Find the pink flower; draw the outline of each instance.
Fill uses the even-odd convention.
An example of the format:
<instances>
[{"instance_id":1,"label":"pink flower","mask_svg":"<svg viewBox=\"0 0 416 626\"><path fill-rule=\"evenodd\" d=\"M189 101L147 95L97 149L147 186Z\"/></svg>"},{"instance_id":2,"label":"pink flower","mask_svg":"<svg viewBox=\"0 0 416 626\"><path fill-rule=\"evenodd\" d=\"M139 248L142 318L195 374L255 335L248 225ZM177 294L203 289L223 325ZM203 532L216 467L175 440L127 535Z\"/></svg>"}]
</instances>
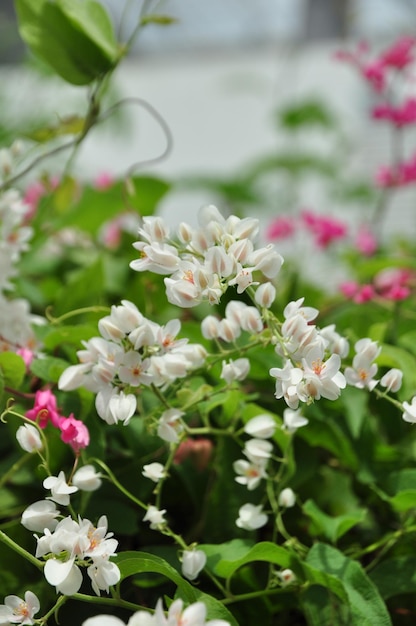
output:
<instances>
[{"instance_id":1,"label":"pink flower","mask_svg":"<svg viewBox=\"0 0 416 626\"><path fill-rule=\"evenodd\" d=\"M28 370L32 361L34 357L34 352L28 348L24 347L20 348L15 352L20 356L21 356L26 366L27 370Z\"/></svg>"},{"instance_id":2,"label":"pink flower","mask_svg":"<svg viewBox=\"0 0 416 626\"><path fill-rule=\"evenodd\" d=\"M399 127L416 122L416 98L409 98L400 106L395 107L387 103L379 105L373 108L372 115L374 119L390 121Z\"/></svg>"},{"instance_id":3,"label":"pink flower","mask_svg":"<svg viewBox=\"0 0 416 626\"><path fill-rule=\"evenodd\" d=\"M50 420L54 426L59 427L60 420L62 419L57 408L56 399L53 393L48 389L44 390L38 390L35 395L35 403L33 408L26 412L25 417L34 421L38 420L40 428L44 429Z\"/></svg>"},{"instance_id":4,"label":"pink flower","mask_svg":"<svg viewBox=\"0 0 416 626\"><path fill-rule=\"evenodd\" d=\"M284 239L289 237L293 235L295 231L295 222L293 218L285 216L280 216L270 223L267 229L266 236L269 240L278 239Z\"/></svg>"},{"instance_id":5,"label":"pink flower","mask_svg":"<svg viewBox=\"0 0 416 626\"><path fill-rule=\"evenodd\" d=\"M106 172L101 172L95 179L94 184L95 188L99 190L105 190L111 187L114 183L114 179L112 175L110 173Z\"/></svg>"},{"instance_id":6,"label":"pink flower","mask_svg":"<svg viewBox=\"0 0 416 626\"><path fill-rule=\"evenodd\" d=\"M78 453L80 449L87 447L90 441L89 431L83 422L74 418L73 414L71 414L67 417L62 417L59 424L59 427L61 431L61 438L64 443L68 443L73 449L75 453Z\"/></svg>"},{"instance_id":7,"label":"pink flower","mask_svg":"<svg viewBox=\"0 0 416 626\"><path fill-rule=\"evenodd\" d=\"M405 268L387 268L376 275L374 279L374 284L381 296L387 299L396 301L406 299L410 294L410 290L409 285L412 279L412 275L411 271Z\"/></svg>"},{"instance_id":8,"label":"pink flower","mask_svg":"<svg viewBox=\"0 0 416 626\"><path fill-rule=\"evenodd\" d=\"M355 248L365 256L372 256L376 251L378 246L377 241L373 233L365 226L361 226L356 236L355 241Z\"/></svg>"},{"instance_id":9,"label":"pink flower","mask_svg":"<svg viewBox=\"0 0 416 626\"><path fill-rule=\"evenodd\" d=\"M301 214L301 220L308 230L314 234L317 246L321 248L326 248L334 241L345 237L347 233L347 228L344 223L330 216L320 215L308 210L304 210Z\"/></svg>"},{"instance_id":10,"label":"pink flower","mask_svg":"<svg viewBox=\"0 0 416 626\"><path fill-rule=\"evenodd\" d=\"M416 40L414 37L408 36L402 36L389 48L381 55L380 60L383 65L395 68L400 70L413 62L414 58L412 49L415 44Z\"/></svg>"}]
</instances>

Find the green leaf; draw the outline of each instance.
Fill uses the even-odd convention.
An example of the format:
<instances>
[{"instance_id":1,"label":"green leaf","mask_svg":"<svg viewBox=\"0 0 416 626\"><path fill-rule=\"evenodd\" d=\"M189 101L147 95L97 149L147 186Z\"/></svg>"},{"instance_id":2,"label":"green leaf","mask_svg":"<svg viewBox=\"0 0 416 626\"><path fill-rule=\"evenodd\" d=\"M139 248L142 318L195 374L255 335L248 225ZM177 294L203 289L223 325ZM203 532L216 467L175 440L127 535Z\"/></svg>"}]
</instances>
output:
<instances>
[{"instance_id":1,"label":"green leaf","mask_svg":"<svg viewBox=\"0 0 416 626\"><path fill-rule=\"evenodd\" d=\"M110 19L105 9L99 3L92 0L57 0L53 3L49 0L16 0L16 9L21 37L31 49L34 54L38 56L55 70L55 72L65 80L76 85L86 85L113 68L117 60L119 53Z\"/></svg>"},{"instance_id":2,"label":"green leaf","mask_svg":"<svg viewBox=\"0 0 416 626\"><path fill-rule=\"evenodd\" d=\"M305 101L300 104L291 105L280 111L278 115L281 125L290 130L296 130L311 127L318 127L330 129L336 125L333 117L323 103L311 100L312 101Z\"/></svg>"},{"instance_id":3,"label":"green leaf","mask_svg":"<svg viewBox=\"0 0 416 626\"><path fill-rule=\"evenodd\" d=\"M336 543L338 539L348 532L350 529L364 520L367 514L366 509L361 509L356 511L352 511L336 517L332 517L323 512L315 503L313 500L308 500L303 506L303 510L306 515L308 515L317 527L318 531L324 535L327 539L333 543Z\"/></svg>"},{"instance_id":4,"label":"green leaf","mask_svg":"<svg viewBox=\"0 0 416 626\"><path fill-rule=\"evenodd\" d=\"M97 327L88 325L81 324L79 325L70 325L57 328L52 327L50 331L44 336L43 341L44 346L49 350L53 350L59 347L63 344L70 344L79 348L82 340L87 340L97 335Z\"/></svg>"},{"instance_id":5,"label":"green leaf","mask_svg":"<svg viewBox=\"0 0 416 626\"><path fill-rule=\"evenodd\" d=\"M305 562L315 568L337 577L343 585L346 592L351 614L351 620L347 623L363 626L393 626L386 607L376 587L367 575L359 563L346 557L338 550L325 544L319 543L313 546L309 552Z\"/></svg>"},{"instance_id":6,"label":"green leaf","mask_svg":"<svg viewBox=\"0 0 416 626\"><path fill-rule=\"evenodd\" d=\"M75 115L67 116L60 119L58 124L53 124L34 129L34 130L24 133L24 136L39 143L45 143L60 136L69 135L73 135L81 133L85 124L85 118Z\"/></svg>"},{"instance_id":7,"label":"green leaf","mask_svg":"<svg viewBox=\"0 0 416 626\"><path fill-rule=\"evenodd\" d=\"M410 593L414 594L416 591L416 572L414 555L410 555L389 559L384 561L375 567L369 575L371 580L377 587L382 597L385 599L401 594Z\"/></svg>"},{"instance_id":8,"label":"green leaf","mask_svg":"<svg viewBox=\"0 0 416 626\"><path fill-rule=\"evenodd\" d=\"M46 357L33 360L30 366L30 370L34 375L47 382L58 382L60 376L64 370L68 367L68 363L62 359L51 357Z\"/></svg>"},{"instance_id":9,"label":"green leaf","mask_svg":"<svg viewBox=\"0 0 416 626\"><path fill-rule=\"evenodd\" d=\"M19 388L23 381L26 371L26 367L23 358L15 353L11 352L2 352L0 355L0 370L2 374L4 385L17 389Z\"/></svg>"},{"instance_id":10,"label":"green leaf","mask_svg":"<svg viewBox=\"0 0 416 626\"><path fill-rule=\"evenodd\" d=\"M386 487L386 491L390 494L389 501L395 510L402 513L410 510L416 508L416 469L408 468L397 472L393 472L389 477Z\"/></svg>"}]
</instances>

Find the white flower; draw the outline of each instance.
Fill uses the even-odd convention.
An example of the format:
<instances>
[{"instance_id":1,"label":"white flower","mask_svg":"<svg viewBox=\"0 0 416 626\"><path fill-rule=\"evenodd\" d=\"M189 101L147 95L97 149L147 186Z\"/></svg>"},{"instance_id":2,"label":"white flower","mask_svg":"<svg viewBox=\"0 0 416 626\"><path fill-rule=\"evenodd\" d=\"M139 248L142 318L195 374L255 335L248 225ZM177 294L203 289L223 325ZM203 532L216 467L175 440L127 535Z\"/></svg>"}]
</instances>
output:
<instances>
[{"instance_id":1,"label":"white flower","mask_svg":"<svg viewBox=\"0 0 416 626\"><path fill-rule=\"evenodd\" d=\"M297 300L289 302L286 306L283 312L285 319L288 319L300 315L308 322L316 318L319 313L319 310L313 307L306 307L302 306L304 301L303 297Z\"/></svg>"},{"instance_id":2,"label":"white flower","mask_svg":"<svg viewBox=\"0 0 416 626\"><path fill-rule=\"evenodd\" d=\"M150 522L150 528L156 530L160 526L164 525L167 521L163 518L167 510L159 510L156 506L150 505L142 521L146 521Z\"/></svg>"},{"instance_id":3,"label":"white flower","mask_svg":"<svg viewBox=\"0 0 416 626\"><path fill-rule=\"evenodd\" d=\"M25 592L24 600L14 595L5 596L5 603L0 606L0 622L3 624L18 624L31 625L35 623L34 616L40 609L40 604L36 595L30 591Z\"/></svg>"},{"instance_id":4,"label":"white flower","mask_svg":"<svg viewBox=\"0 0 416 626\"><path fill-rule=\"evenodd\" d=\"M43 445L40 434L38 430L34 425L29 424L25 424L20 426L17 430L16 434L16 438L22 449L26 451L31 453L42 449Z\"/></svg>"},{"instance_id":5,"label":"white flower","mask_svg":"<svg viewBox=\"0 0 416 626\"><path fill-rule=\"evenodd\" d=\"M192 550L185 550L182 555L182 572L183 576L189 580L195 580L198 576L201 571L205 566L207 558L205 553L201 550L194 549Z\"/></svg>"},{"instance_id":6,"label":"white flower","mask_svg":"<svg viewBox=\"0 0 416 626\"><path fill-rule=\"evenodd\" d=\"M323 359L323 351L318 343L310 348L302 360L303 370L304 368L303 381L297 387L297 392L299 397L302 401L307 402L311 399L319 399L323 397L330 400L334 400L339 397L341 391L346 385L346 381L344 376L339 370L341 363L341 357L337 354L332 354L325 362Z\"/></svg>"},{"instance_id":7,"label":"white flower","mask_svg":"<svg viewBox=\"0 0 416 626\"><path fill-rule=\"evenodd\" d=\"M244 448L243 453L251 462L257 464L261 464L268 460L272 456L273 445L268 440L254 438L247 441Z\"/></svg>"},{"instance_id":8,"label":"white flower","mask_svg":"<svg viewBox=\"0 0 416 626\"><path fill-rule=\"evenodd\" d=\"M143 467L142 475L156 483L165 476L165 469L162 464L157 462L153 462L153 463L145 465Z\"/></svg>"},{"instance_id":9,"label":"white flower","mask_svg":"<svg viewBox=\"0 0 416 626\"><path fill-rule=\"evenodd\" d=\"M241 327L232 320L225 318L218 322L218 333L217 337L218 337L224 341L228 342L232 342L241 335Z\"/></svg>"},{"instance_id":10,"label":"white flower","mask_svg":"<svg viewBox=\"0 0 416 626\"><path fill-rule=\"evenodd\" d=\"M254 530L259 528L263 526L267 523L267 515L263 512L263 508L260 504L258 506L248 503L239 508L239 516L236 521L236 525L240 528L247 530Z\"/></svg>"},{"instance_id":11,"label":"white flower","mask_svg":"<svg viewBox=\"0 0 416 626\"><path fill-rule=\"evenodd\" d=\"M284 397L285 401L292 409L296 409L299 403L299 398L296 392L296 385L302 380L303 374L301 369L293 366L290 360L286 360L285 364L283 368L272 368L268 371L271 376L276 378L275 394L274 394L277 399Z\"/></svg>"},{"instance_id":12,"label":"white flower","mask_svg":"<svg viewBox=\"0 0 416 626\"><path fill-rule=\"evenodd\" d=\"M239 459L233 463L233 468L236 473L239 474L235 479L238 484L246 485L249 491L254 490L260 483L261 479L267 477L265 467L267 460L257 463L249 462L243 459Z\"/></svg>"},{"instance_id":13,"label":"white flower","mask_svg":"<svg viewBox=\"0 0 416 626\"><path fill-rule=\"evenodd\" d=\"M396 393L401 387L403 375L402 371L396 368L392 368L381 378L380 382L381 386L385 387L387 392L391 391Z\"/></svg>"},{"instance_id":14,"label":"white flower","mask_svg":"<svg viewBox=\"0 0 416 626\"><path fill-rule=\"evenodd\" d=\"M170 443L176 443L179 441L179 437L182 432L184 427L180 420L180 417L185 414L177 409L172 408L165 411L159 419L157 433L160 438Z\"/></svg>"},{"instance_id":15,"label":"white flower","mask_svg":"<svg viewBox=\"0 0 416 626\"><path fill-rule=\"evenodd\" d=\"M223 361L221 376L219 376L229 384L234 381L240 381L244 380L247 376L249 372L250 368L250 363L249 359L245 358L240 358L235 360L231 360L227 363Z\"/></svg>"},{"instance_id":16,"label":"white flower","mask_svg":"<svg viewBox=\"0 0 416 626\"><path fill-rule=\"evenodd\" d=\"M278 497L278 502L281 507L290 508L294 506L296 502L296 496L292 489L290 488L284 488L280 493Z\"/></svg>"},{"instance_id":17,"label":"white flower","mask_svg":"<svg viewBox=\"0 0 416 626\"><path fill-rule=\"evenodd\" d=\"M248 263L254 266L254 270L259 270L269 279L274 279L279 272L284 261L282 256L278 254L273 245L274 244L270 244L265 247L254 250L248 259Z\"/></svg>"},{"instance_id":18,"label":"white flower","mask_svg":"<svg viewBox=\"0 0 416 626\"><path fill-rule=\"evenodd\" d=\"M206 605L202 602L198 602L191 604L183 610L183 599L176 599L169 607L167 618L165 617L162 606L161 600L158 601L155 612L155 626L230 626L229 622L220 619L210 620L206 623ZM133 623L128 626L147 626L147 622L141 623Z\"/></svg>"},{"instance_id":19,"label":"white flower","mask_svg":"<svg viewBox=\"0 0 416 626\"><path fill-rule=\"evenodd\" d=\"M294 410L288 408L283 411L283 423L282 428L286 430L290 433L294 432L299 428L308 424L308 419L304 417L301 413L300 409Z\"/></svg>"},{"instance_id":20,"label":"white flower","mask_svg":"<svg viewBox=\"0 0 416 626\"><path fill-rule=\"evenodd\" d=\"M266 414L261 414L249 420L244 427L244 431L252 437L256 437L262 439L267 439L273 436L276 429L276 424L274 420L270 415Z\"/></svg>"},{"instance_id":21,"label":"white flower","mask_svg":"<svg viewBox=\"0 0 416 626\"><path fill-rule=\"evenodd\" d=\"M132 245L141 253L141 258L134 260L130 263L130 267L137 272L148 271L163 275L168 275L175 271L179 262L179 257L176 248L166 243L154 242L149 244L145 242L137 242Z\"/></svg>"},{"instance_id":22,"label":"white flower","mask_svg":"<svg viewBox=\"0 0 416 626\"><path fill-rule=\"evenodd\" d=\"M78 491L78 487L74 486L69 486L66 482L65 476L62 470L58 475L58 477L52 476L48 477L43 481L43 485L45 489L50 489L52 494L48 499L52 500L60 504L65 506L69 504L70 500L70 495Z\"/></svg>"},{"instance_id":23,"label":"white flower","mask_svg":"<svg viewBox=\"0 0 416 626\"><path fill-rule=\"evenodd\" d=\"M354 346L356 354L360 356L370 362L376 359L379 355L381 351L381 348L376 341L372 341L371 339L367 338L363 338L356 342L355 346Z\"/></svg>"},{"instance_id":24,"label":"white flower","mask_svg":"<svg viewBox=\"0 0 416 626\"><path fill-rule=\"evenodd\" d=\"M29 505L23 512L21 520L22 525L28 530L36 532L44 532L46 528L50 531L54 530L59 521L56 518L60 515L60 511L56 507L55 503L49 500L41 500Z\"/></svg>"},{"instance_id":25,"label":"white flower","mask_svg":"<svg viewBox=\"0 0 416 626\"><path fill-rule=\"evenodd\" d=\"M379 382L374 377L379 369L375 363L371 363L365 355L357 354L353 360L353 366L345 368L345 378L347 383L352 386L362 389L367 387L371 392Z\"/></svg>"},{"instance_id":26,"label":"white flower","mask_svg":"<svg viewBox=\"0 0 416 626\"><path fill-rule=\"evenodd\" d=\"M56 587L56 591L66 595L72 595L78 591L82 583L82 574L79 568L75 563L75 556L66 561L62 561L54 558L51 558L46 561L44 569L44 574L48 583Z\"/></svg>"},{"instance_id":27,"label":"white flower","mask_svg":"<svg viewBox=\"0 0 416 626\"><path fill-rule=\"evenodd\" d=\"M276 289L271 282L267 282L258 286L255 295L255 300L257 304L264 308L270 308L274 301L276 296Z\"/></svg>"},{"instance_id":28,"label":"white flower","mask_svg":"<svg viewBox=\"0 0 416 626\"><path fill-rule=\"evenodd\" d=\"M247 306L242 313L241 318L241 328L246 331L253 333L260 333L263 329L263 323L259 312L257 308L252 306Z\"/></svg>"},{"instance_id":29,"label":"white flower","mask_svg":"<svg viewBox=\"0 0 416 626\"><path fill-rule=\"evenodd\" d=\"M283 587L287 586L295 582L296 582L296 576L292 570L290 569L285 569L283 570L277 574L280 580Z\"/></svg>"},{"instance_id":30,"label":"white flower","mask_svg":"<svg viewBox=\"0 0 416 626\"><path fill-rule=\"evenodd\" d=\"M402 416L403 420L410 423L416 423L416 397L415 395L412 399L410 405L409 403L405 401L402 405L404 409L404 412Z\"/></svg>"},{"instance_id":31,"label":"white flower","mask_svg":"<svg viewBox=\"0 0 416 626\"><path fill-rule=\"evenodd\" d=\"M82 623L82 626L125 626L125 622L115 616L107 615L101 614L103 615L97 615L93 617L89 618Z\"/></svg>"},{"instance_id":32,"label":"white flower","mask_svg":"<svg viewBox=\"0 0 416 626\"><path fill-rule=\"evenodd\" d=\"M101 474L96 471L93 465L88 464L84 466L77 470L73 476L72 482L74 486L83 491L95 491L101 486L102 482L101 478Z\"/></svg>"},{"instance_id":33,"label":"white flower","mask_svg":"<svg viewBox=\"0 0 416 626\"><path fill-rule=\"evenodd\" d=\"M136 397L132 394L125 394L122 390L118 394L111 395L109 402L109 410L112 417L115 423L121 420L126 426L136 411L137 403Z\"/></svg>"},{"instance_id":34,"label":"white flower","mask_svg":"<svg viewBox=\"0 0 416 626\"><path fill-rule=\"evenodd\" d=\"M204 338L209 339L217 339L220 335L220 320L213 315L209 315L204 318L201 324L201 331Z\"/></svg>"},{"instance_id":35,"label":"white flower","mask_svg":"<svg viewBox=\"0 0 416 626\"><path fill-rule=\"evenodd\" d=\"M87 573L91 580L92 588L98 597L100 594L100 590L106 591L106 593L109 593L109 587L115 585L120 581L121 575L120 571L117 565L106 558L98 558L94 559L94 563L87 568Z\"/></svg>"}]
</instances>

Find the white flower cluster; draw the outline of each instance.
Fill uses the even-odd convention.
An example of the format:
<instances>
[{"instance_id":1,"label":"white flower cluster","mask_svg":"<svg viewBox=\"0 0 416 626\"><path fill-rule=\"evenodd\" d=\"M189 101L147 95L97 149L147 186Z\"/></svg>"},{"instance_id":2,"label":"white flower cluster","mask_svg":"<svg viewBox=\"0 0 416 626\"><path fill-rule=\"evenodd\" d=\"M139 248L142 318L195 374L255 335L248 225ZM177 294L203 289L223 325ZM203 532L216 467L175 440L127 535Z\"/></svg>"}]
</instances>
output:
<instances>
[{"instance_id":1,"label":"white flower cluster","mask_svg":"<svg viewBox=\"0 0 416 626\"><path fill-rule=\"evenodd\" d=\"M45 557L46 561L44 569L44 574L47 582L56 587L56 591L65 595L72 595L80 589L83 579L80 567L87 567L87 573L91 580L92 587L97 596L103 590L109 593L109 587L119 582L120 578L120 571L117 565L109 560L111 556L115 555L118 542L113 537L113 533L107 533L107 516L101 516L96 527L87 519L80 518L77 522L69 516L58 522L52 533L45 527L45 534L37 539L36 557Z\"/></svg>"},{"instance_id":2,"label":"white flower cluster","mask_svg":"<svg viewBox=\"0 0 416 626\"><path fill-rule=\"evenodd\" d=\"M266 470L273 451L273 445L268 439L273 438L277 425L272 416L267 414L260 414L247 421L243 431L253 437L245 443L243 453L247 460L241 459L234 462L233 468L237 475L235 479L239 484L246 486L249 491L256 489L262 479L269 478ZM246 530L255 530L265 525L268 519L261 505L255 505L248 503L239 508L239 516L236 521L237 526ZM307 423L306 419L297 412L287 409L292 415L286 416L282 428L288 429L290 423L292 432ZM291 488L284 488L278 498L279 505L286 508L294 506L296 498Z\"/></svg>"},{"instance_id":3,"label":"white flower cluster","mask_svg":"<svg viewBox=\"0 0 416 626\"><path fill-rule=\"evenodd\" d=\"M271 368L269 372L276 379L275 398L284 398L288 406L292 409L297 409L299 402L309 403L322 397L327 399L334 400L339 396L346 383L344 375L340 372L341 358L347 355L349 351L349 345L346 339L340 336L333 325L321 329L310 323L318 314L318 310L311 307L303 307L303 298L290 303L284 309L285 320L281 328L281 338L276 346L276 352L285 358L283 368Z\"/></svg>"},{"instance_id":4,"label":"white flower cluster","mask_svg":"<svg viewBox=\"0 0 416 626\"><path fill-rule=\"evenodd\" d=\"M34 334L31 325L33 320L30 314L30 308L28 302L23 299L10 300L3 295L7 291L13 289L12 279L17 275L16 265L20 260L22 252L28 249L28 243L32 236L33 229L25 224L25 217L28 211L28 207L23 201L18 191L13 189L9 189L0 195L0 351L17 351L24 348L29 349L33 348L35 344Z\"/></svg>"},{"instance_id":5,"label":"white flower cluster","mask_svg":"<svg viewBox=\"0 0 416 626\"><path fill-rule=\"evenodd\" d=\"M82 386L96 393L96 408L100 417L109 424L114 424L120 421L127 424L136 411L137 401L134 392L143 385L148 386L152 384L159 388L169 385L177 379L185 377L189 371L201 367L206 359L206 350L200 344L189 344L187 339L175 339L181 328L179 320L172 320L162 326L145 318L133 303L123 299L121 306L112 306L110 314L99 321L100 337L95 337L83 343L85 349L77 352L80 363L69 367L62 374L58 384L60 389L68 391Z\"/></svg>"},{"instance_id":6,"label":"white flower cluster","mask_svg":"<svg viewBox=\"0 0 416 626\"><path fill-rule=\"evenodd\" d=\"M184 608L182 599L177 599L172 602L166 616L163 610L162 602L159 598L153 615L146 611L138 611L131 616L126 626L230 626L229 622L221 619L217 619L206 621L206 605L202 602L196 602ZM98 615L84 621L82 626L125 626L125 623L120 619L116 617L108 615Z\"/></svg>"},{"instance_id":7,"label":"white flower cluster","mask_svg":"<svg viewBox=\"0 0 416 626\"><path fill-rule=\"evenodd\" d=\"M80 567L86 567L94 592L100 596L100 589L109 592L109 586L116 584L120 579L120 572L117 565L109 561L110 556L114 556L118 543L107 530L107 516L101 516L96 527L87 519L79 518L77 522L69 516L58 520L62 513L57 508L55 503L67 507L70 503L70 496L78 491L94 491L101 486L101 476L92 465L85 465L75 472L71 484L67 484L63 470L56 476L48 476L43 482L43 486L51 491L51 496L30 505L23 512L21 522L26 529L43 534L42 536L35 535L37 542L36 557L46 557L44 571L45 578L50 584L55 586L57 591L65 595L72 595L78 591L83 579Z\"/></svg>"},{"instance_id":8,"label":"white flower cluster","mask_svg":"<svg viewBox=\"0 0 416 626\"><path fill-rule=\"evenodd\" d=\"M165 281L167 298L169 302L183 308L194 307L204 300L216 305L229 286L236 286L239 294L244 292L250 286L259 284L252 276L256 272L270 280L275 278L281 267L283 259L271 244L260 248L255 248L254 242L259 230L259 220L251 218L241 219L233 215L225 219L214 205L209 205L199 211L199 227L194 229L184 222L179 225L176 237L171 239L169 229L161 217L143 217L143 226L139 230L140 240L133 245L140 253L140 258L131 262L130 266L136 271L149 271L166 276ZM263 294L264 300L270 299L270 294Z\"/></svg>"}]
</instances>

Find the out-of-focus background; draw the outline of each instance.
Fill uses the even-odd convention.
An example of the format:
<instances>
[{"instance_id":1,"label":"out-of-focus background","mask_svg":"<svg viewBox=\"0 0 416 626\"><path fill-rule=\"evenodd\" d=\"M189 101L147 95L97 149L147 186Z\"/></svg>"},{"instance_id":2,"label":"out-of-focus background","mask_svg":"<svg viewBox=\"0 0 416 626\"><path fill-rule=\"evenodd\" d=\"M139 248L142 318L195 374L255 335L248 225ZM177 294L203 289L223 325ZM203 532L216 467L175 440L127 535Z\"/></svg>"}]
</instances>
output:
<instances>
[{"instance_id":1,"label":"out-of-focus background","mask_svg":"<svg viewBox=\"0 0 416 626\"><path fill-rule=\"evenodd\" d=\"M166 139L159 126L145 110L130 103L114 122L103 124L86 143L76 161L76 170L82 177L93 178L103 172L121 176L135 162L144 162L144 170L183 182L166 199L162 208L165 215L175 221L185 216L192 221L200 204L220 200L217 187L208 181L222 179L225 185L242 178L267 156L289 148L310 149L326 158L335 150L348 156L348 167L365 181L372 178L377 167L388 159L388 128L369 123L368 112L375 96L351 67L333 59L338 49L352 49L358 41L367 40L376 51L388 45L398 36L416 32L416 0L209 0L166 0L159 2L144 0L101 0L113 16L122 40L129 37L139 12L145 10L173 17L176 21L168 26L148 25L140 32L131 55L116 72L113 89L116 97L141 97L151 104L166 121L173 135L173 149L166 159L146 169L146 161L163 152ZM69 87L59 80L52 80L28 69L26 52L18 37L12 0L0 0L1 130L5 133L17 123L40 116L70 114L84 105L84 89ZM305 103L321 104L338 125L336 133L325 131L322 126L302 134L287 134L279 123L279 111ZM386 228L415 227L414 210L416 196L412 188L400 193L400 208L394 206ZM295 202L326 212L333 210L315 180L301 180ZM265 209L269 216L284 210L285 186L276 182L276 204ZM291 197L287 201L290 206L295 200Z\"/></svg>"}]
</instances>

